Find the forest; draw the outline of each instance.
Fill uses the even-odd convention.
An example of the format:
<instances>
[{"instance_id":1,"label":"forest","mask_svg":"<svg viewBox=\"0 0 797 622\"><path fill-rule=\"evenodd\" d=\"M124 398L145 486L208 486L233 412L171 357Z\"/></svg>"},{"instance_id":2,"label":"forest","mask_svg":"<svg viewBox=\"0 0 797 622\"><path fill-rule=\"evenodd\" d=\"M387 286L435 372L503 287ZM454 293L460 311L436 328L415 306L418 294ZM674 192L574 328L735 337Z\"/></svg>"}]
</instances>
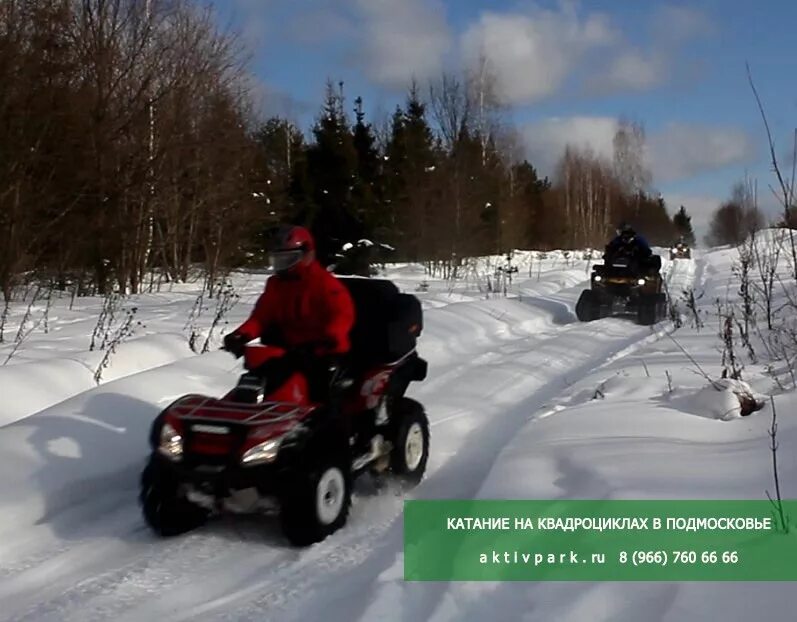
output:
<instances>
[{"instance_id":1,"label":"forest","mask_svg":"<svg viewBox=\"0 0 797 622\"><path fill-rule=\"evenodd\" d=\"M232 268L264 265L264 234L277 222L304 224L317 235L321 262L331 266L345 245L369 239L392 260L455 268L467 257L507 253L513 249L602 248L620 221L629 221L654 244L670 244L675 236L694 237L686 208L671 211L656 191L644 160L645 130L641 122L620 118L611 159L571 145L562 156L551 178L541 176L525 155L519 128L513 125L484 61L460 73L448 72L425 84L408 84L405 96L385 119L368 119L365 101L331 78L312 127L304 129L293 119L257 115L255 77L247 67L245 46L231 33L220 28L211 8L200 9L187 0L4 0L0 5L0 236L0 283L6 303L20 285L33 279L45 280L58 289L75 288L77 295L144 292L156 282L185 282L198 267L211 285Z\"/></svg>"}]
</instances>

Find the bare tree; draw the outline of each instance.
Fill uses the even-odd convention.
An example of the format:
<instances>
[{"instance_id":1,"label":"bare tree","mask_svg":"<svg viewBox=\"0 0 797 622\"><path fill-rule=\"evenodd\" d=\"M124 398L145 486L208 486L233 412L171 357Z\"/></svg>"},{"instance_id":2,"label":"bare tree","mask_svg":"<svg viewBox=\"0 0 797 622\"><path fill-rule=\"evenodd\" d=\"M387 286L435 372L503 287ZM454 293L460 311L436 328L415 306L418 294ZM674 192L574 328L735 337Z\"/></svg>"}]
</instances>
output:
<instances>
[{"instance_id":1,"label":"bare tree","mask_svg":"<svg viewBox=\"0 0 797 622\"><path fill-rule=\"evenodd\" d=\"M763 225L763 217L757 205L757 200L754 181L746 180L735 183L732 189L730 199L722 204L713 214L709 227L709 232L705 240L711 245L723 245L727 244L740 245L749 237L761 229Z\"/></svg>"},{"instance_id":2,"label":"bare tree","mask_svg":"<svg viewBox=\"0 0 797 622\"><path fill-rule=\"evenodd\" d=\"M471 68L467 77L468 100L472 102L474 122L474 129L478 135L481 146L482 165L487 166L488 148L490 142L495 140L500 127L500 115L504 107L497 89L497 79L486 54L481 54L475 67Z\"/></svg>"},{"instance_id":3,"label":"bare tree","mask_svg":"<svg viewBox=\"0 0 797 622\"><path fill-rule=\"evenodd\" d=\"M431 105L432 114L437 124L444 142L447 149L452 150L464 127L467 127L471 117L473 104L466 84L454 74L444 73L437 81L433 81L429 86L429 101Z\"/></svg>"},{"instance_id":4,"label":"bare tree","mask_svg":"<svg viewBox=\"0 0 797 622\"><path fill-rule=\"evenodd\" d=\"M223 231L223 250L207 247L204 236L211 214L221 208L234 209L234 218L227 214L220 219L225 224L253 216L245 197L252 172L249 95L246 91L243 53L235 38L219 29L214 14L186 0L7 0L0 5L0 161L0 284L7 304L23 275L35 267L37 278L52 279L61 291L71 279L76 294L141 291L147 274L162 269L170 279L186 277L190 263L209 260L212 265L235 260L243 245ZM220 151L230 160L218 161Z\"/></svg>"},{"instance_id":5,"label":"bare tree","mask_svg":"<svg viewBox=\"0 0 797 622\"><path fill-rule=\"evenodd\" d=\"M613 140L614 173L623 191L629 195L637 197L649 189L652 179L652 174L645 162L645 151L646 135L644 127L641 123L623 117L618 120L618 127ZM638 200L635 204L635 211L640 209Z\"/></svg>"},{"instance_id":6,"label":"bare tree","mask_svg":"<svg viewBox=\"0 0 797 622\"><path fill-rule=\"evenodd\" d=\"M557 177L571 238L568 242L576 247L599 246L603 243L613 215L613 207L621 193L618 181L613 173L611 162L598 156L590 149L579 150L569 146L559 164L557 171Z\"/></svg>"},{"instance_id":7,"label":"bare tree","mask_svg":"<svg viewBox=\"0 0 797 622\"><path fill-rule=\"evenodd\" d=\"M793 212L795 206L795 185L797 181L797 128L795 128L793 136L792 167L790 178L784 177L776 151L775 144L764 107L753 79L752 72L748 62L747 67L748 80L759 110L766 132L770 154L771 164L777 180L778 188L773 188L770 184L770 188L782 206L784 214L784 224L788 228L792 263L793 276L797 281L797 243L792 225L794 221Z\"/></svg>"}]
</instances>

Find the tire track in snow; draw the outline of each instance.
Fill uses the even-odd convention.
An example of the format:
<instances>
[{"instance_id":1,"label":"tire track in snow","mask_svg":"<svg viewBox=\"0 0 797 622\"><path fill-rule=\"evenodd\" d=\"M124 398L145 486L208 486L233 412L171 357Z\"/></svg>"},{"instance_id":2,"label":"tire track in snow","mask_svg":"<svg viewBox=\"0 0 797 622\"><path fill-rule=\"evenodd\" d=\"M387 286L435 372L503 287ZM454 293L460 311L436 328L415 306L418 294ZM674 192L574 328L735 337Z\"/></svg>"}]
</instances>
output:
<instances>
[{"instance_id":1,"label":"tire track in snow","mask_svg":"<svg viewBox=\"0 0 797 622\"><path fill-rule=\"evenodd\" d=\"M396 503L392 515L376 524L355 522L318 547L323 565L314 557L289 569L266 578L257 585L247 584L215 601L209 601L189 610L179 619L238 620L256 619L264 614L277 619L325 619L355 620L364 614L368 604L355 599L341 610L336 593L351 591L349 584L370 586L374 579L401 561L401 503ZM470 418L482 420L462 436L453 457L429 472L427 480L412 494L413 498L468 498L476 495L501 448L545 401L554 397L564 389L563 384L547 382L552 377L542 373L536 381L520 389L496 409L480 416L471 410ZM508 374L489 397L498 398L502 392L511 390L528 371L529 363L542 362L545 370L553 370L552 375L561 380L563 371L579 375L596 368L607 354L625 349L636 340L646 337L646 330L635 329L632 336L626 338L629 322L608 320L602 324L574 325L553 339L534 345L531 358L522 369ZM441 592L434 586L414 586L402 601L415 603L403 618L415 620L423 619L436 608ZM583 343L584 337L602 334L611 333L604 347L579 364L557 366L552 362L565 351L573 352L572 344ZM330 607L323 598L317 598L309 607L302 604L303 595L320 592L337 600L335 607ZM485 370L478 368L459 380L462 384L475 383ZM164 615L165 610L148 610L138 615ZM441 432L433 432L432 451L434 456L437 437ZM503 364L517 355L506 353ZM359 593L372 594L371 589L354 590ZM528 396L518 402L517 395L522 392ZM450 427L441 423L433 430ZM479 446L481 451L475 452L470 448ZM234 603L232 612L224 609ZM447 425L456 419L448 418Z\"/></svg>"},{"instance_id":2,"label":"tire track in snow","mask_svg":"<svg viewBox=\"0 0 797 622\"><path fill-rule=\"evenodd\" d=\"M694 259L678 259L670 262L670 266L665 279L667 289L672 301L678 300L693 284L695 280L696 264Z\"/></svg>"},{"instance_id":3,"label":"tire track in snow","mask_svg":"<svg viewBox=\"0 0 797 622\"><path fill-rule=\"evenodd\" d=\"M402 525L396 520L375 545L375 552L362 564L353 566L343 577L344 568L336 568L332 585L324 585L324 578L317 578L312 587L314 593L319 590L312 604L300 607L291 613L280 611L280 619L291 620L318 619L343 620L397 618L411 622L428 618L446 598L446 584L428 584L408 585L402 583ZM528 421L530 413L537 411L549 400L561 393L563 388L556 384L540 384L538 390L509 413L504 430L496 430L492 441L482 434L483 430L474 430L477 441L485 446L478 468L468 471L467 463L471 462L472 455L465 455L435 471L417 491L420 498L466 498L476 496L504 443ZM615 360L631 354L643 345L659 339L669 330L660 325L652 335L644 329L636 329L633 335L624 339L617 336L607 344L606 357ZM587 360L569 369L570 374L583 375L604 365L598 352ZM594 329L616 330L629 323L611 319L589 324ZM254 620L269 600L258 600L258 607L245 610ZM578 324L562 337L571 337L576 342L583 342ZM435 423L442 424L466 417L467 413L458 413ZM449 471L452 477L443 477L444 471ZM548 364L555 356L544 359Z\"/></svg>"},{"instance_id":4,"label":"tire track in snow","mask_svg":"<svg viewBox=\"0 0 797 622\"><path fill-rule=\"evenodd\" d=\"M184 547L172 541L154 541L143 528L133 488L118 490L120 483L127 488L136 478L137 472L121 482L110 476L105 485L99 479L90 481L91 486L101 497L84 490L74 500L70 494L69 505L61 509L49 507L44 519L46 523L53 512L57 512L59 540L51 534L41 534L41 542L25 555L30 543L18 543L4 550L4 559L0 564L0 576L12 576L13 580L3 583L0 597L15 595L13 605L5 608L4 614L23 613L29 610L33 619L41 619L45 611L56 611L55 619L68 619L69 603L90 600L93 594L102 595L113 591L117 584L124 582L129 586L148 585L150 576L178 576L186 574L184 567L165 568L149 558L159 556L167 560L180 556ZM488 345L483 343L464 360L461 356L442 366L443 376L460 377L462 369L489 362L497 340L505 348L517 343L519 333L528 338L528 327L518 330L512 328L505 334L492 335ZM283 549L280 555L259 556L261 576L295 559L291 549ZM545 329L542 338L551 338L559 328L542 321L535 321L533 325ZM38 588L43 583L48 584L53 598L44 598ZM104 556L118 560L116 568L103 567ZM108 490L117 490L115 503L109 504ZM187 378L201 382L205 380L203 375L187 374ZM49 412L63 413L54 406L42 415L49 417ZM137 375L142 379L152 376L151 370ZM204 533L206 543L214 540L213 534ZM229 548L226 543L217 543L218 549ZM46 524L33 531L48 531ZM127 493L127 502L118 503ZM124 382L135 382L137 378L128 378ZM65 518L64 511L75 517ZM114 541L104 542L109 535ZM234 554L229 562L236 563ZM79 618L87 619L82 611ZM64 406L73 406L74 400Z\"/></svg>"},{"instance_id":5,"label":"tire track in snow","mask_svg":"<svg viewBox=\"0 0 797 622\"><path fill-rule=\"evenodd\" d=\"M204 530L176 541L156 541L140 531L140 515L135 502L121 506L120 512L130 511L130 519L119 522L117 532L109 535L133 540L124 546L90 539L62 552L59 560L53 560L48 576L54 580L50 599L37 592L35 603L21 598L12 608L23 616L12 619L63 620L140 619L157 615L175 619L213 618L233 603L232 619L262 619L263 612L286 612L312 590L322 589L325 583L359 567L390 569L400 549L401 498L389 496L358 500L348 527L327 541L300 553L283 547L259 533L250 538L255 542L235 542L230 531ZM609 319L589 325L566 325L538 338L501 340L497 354L485 350L473 360L451 365L443 382L422 384L414 394L428 404L431 416L437 409L460 414L433 420L434 430L445 430L447 434L433 433L429 477L416 492L420 496L466 495L479 487L504 442L525 423L537 403L544 397L540 390L554 395L566 387L562 374L581 374L611 350L627 346L629 322ZM579 365L556 365L568 355L580 350L587 339L600 340L602 328L609 336L604 348ZM103 554L80 555L99 545L104 554L118 556L105 571L101 571ZM483 443L475 463L469 453L469 438ZM29 588L37 584L36 568L27 577ZM473 405L481 402L491 406L475 411ZM482 388L486 378L490 388ZM470 470L462 468L471 461Z\"/></svg>"}]
</instances>

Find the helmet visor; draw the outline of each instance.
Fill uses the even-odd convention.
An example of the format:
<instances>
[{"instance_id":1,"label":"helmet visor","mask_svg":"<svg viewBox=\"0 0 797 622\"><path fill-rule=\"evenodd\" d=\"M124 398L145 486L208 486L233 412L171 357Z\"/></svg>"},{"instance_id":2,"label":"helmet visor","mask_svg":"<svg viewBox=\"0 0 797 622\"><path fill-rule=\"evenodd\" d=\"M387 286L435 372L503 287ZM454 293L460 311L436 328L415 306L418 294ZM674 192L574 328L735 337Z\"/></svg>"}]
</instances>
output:
<instances>
[{"instance_id":1,"label":"helmet visor","mask_svg":"<svg viewBox=\"0 0 797 622\"><path fill-rule=\"evenodd\" d=\"M269 256L270 263L275 272L282 272L288 270L301 262L304 255L304 251L300 249L295 249L293 250L289 250L275 251L270 253Z\"/></svg>"}]
</instances>

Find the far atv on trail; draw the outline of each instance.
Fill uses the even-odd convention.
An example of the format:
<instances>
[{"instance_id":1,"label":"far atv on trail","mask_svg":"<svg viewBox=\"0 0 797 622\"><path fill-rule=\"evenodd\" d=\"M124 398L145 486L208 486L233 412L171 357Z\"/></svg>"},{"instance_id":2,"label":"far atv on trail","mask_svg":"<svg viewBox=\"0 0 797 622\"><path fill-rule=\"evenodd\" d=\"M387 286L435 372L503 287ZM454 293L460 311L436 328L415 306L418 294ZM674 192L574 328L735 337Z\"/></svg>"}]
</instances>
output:
<instances>
[{"instance_id":1,"label":"far atv on trail","mask_svg":"<svg viewBox=\"0 0 797 622\"><path fill-rule=\"evenodd\" d=\"M683 242L679 242L670 248L670 260L673 261L679 259L691 259L691 249L687 243Z\"/></svg>"},{"instance_id":2,"label":"far atv on trail","mask_svg":"<svg viewBox=\"0 0 797 622\"><path fill-rule=\"evenodd\" d=\"M580 322L586 322L608 317L618 313L636 313L638 324L645 325L653 325L666 316L667 298L663 291L663 280L661 274L661 257L656 254L642 260L626 256L615 257L608 263L594 266L591 277L591 288L583 291L576 305L576 314Z\"/></svg>"}]
</instances>

